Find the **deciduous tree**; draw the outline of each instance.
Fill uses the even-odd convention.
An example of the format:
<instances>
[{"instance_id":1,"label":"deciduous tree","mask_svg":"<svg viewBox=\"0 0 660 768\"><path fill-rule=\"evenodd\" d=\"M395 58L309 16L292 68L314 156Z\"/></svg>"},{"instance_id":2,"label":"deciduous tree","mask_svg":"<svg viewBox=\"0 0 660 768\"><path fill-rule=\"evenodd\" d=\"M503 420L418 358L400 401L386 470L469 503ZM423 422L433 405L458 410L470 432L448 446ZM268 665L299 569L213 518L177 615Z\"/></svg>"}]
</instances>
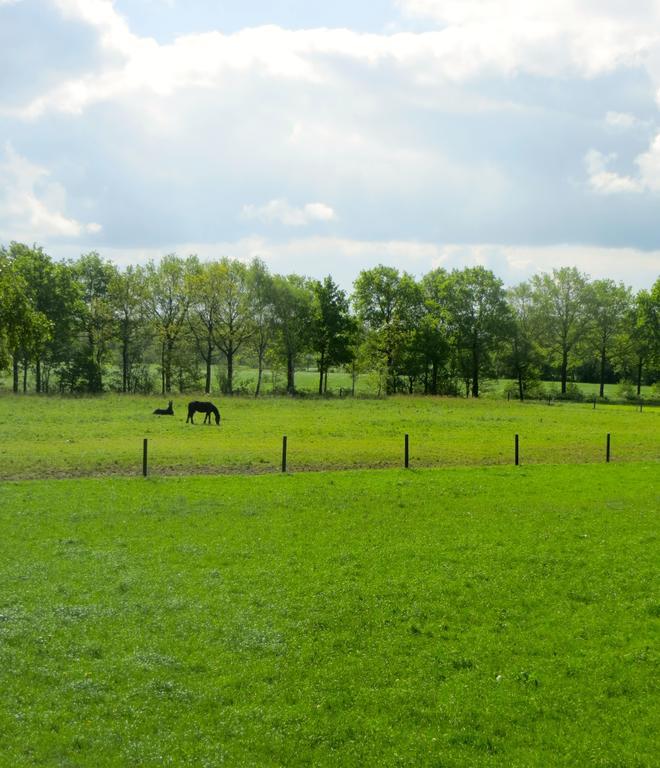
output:
<instances>
[{"instance_id":1,"label":"deciduous tree","mask_svg":"<svg viewBox=\"0 0 660 768\"><path fill-rule=\"evenodd\" d=\"M397 386L397 364L405 354L422 312L422 299L420 289L412 277L406 273L400 274L396 269L380 265L372 269L362 271L355 282L352 300L359 319L364 325L367 332L366 344L371 351L374 366L379 367L381 359L385 365L386 381L386 390L388 394L395 393Z\"/></svg>"},{"instance_id":2,"label":"deciduous tree","mask_svg":"<svg viewBox=\"0 0 660 768\"><path fill-rule=\"evenodd\" d=\"M491 353L511 332L511 314L505 298L505 293L502 282L489 270L479 266L451 272L444 285L443 299L448 312L449 324L457 348L464 353L466 361L469 360L469 369L471 384L471 393L473 397L479 397L480 377Z\"/></svg>"},{"instance_id":3,"label":"deciduous tree","mask_svg":"<svg viewBox=\"0 0 660 768\"><path fill-rule=\"evenodd\" d=\"M354 320L350 317L348 297L328 275L323 281L313 281L312 286L313 294L311 336L311 346L316 354L319 373L319 395L327 390L327 373L330 366L342 365L349 362L352 354L351 343L355 328Z\"/></svg>"},{"instance_id":4,"label":"deciduous tree","mask_svg":"<svg viewBox=\"0 0 660 768\"><path fill-rule=\"evenodd\" d=\"M174 347L180 335L188 313L190 298L188 287L188 275L198 267L198 259L193 256L184 259L174 254L168 254L157 265L153 261L146 264L146 306L155 328L160 345L161 369L161 386L162 394L170 393L172 384L172 367Z\"/></svg>"},{"instance_id":5,"label":"deciduous tree","mask_svg":"<svg viewBox=\"0 0 660 768\"><path fill-rule=\"evenodd\" d=\"M580 343L584 341L589 327L590 319L588 307L588 279L575 268L565 267L553 270L551 274L536 275L531 279L533 306L536 321L539 327L541 340L548 353L557 360L562 394L566 393L569 366Z\"/></svg>"}]
</instances>

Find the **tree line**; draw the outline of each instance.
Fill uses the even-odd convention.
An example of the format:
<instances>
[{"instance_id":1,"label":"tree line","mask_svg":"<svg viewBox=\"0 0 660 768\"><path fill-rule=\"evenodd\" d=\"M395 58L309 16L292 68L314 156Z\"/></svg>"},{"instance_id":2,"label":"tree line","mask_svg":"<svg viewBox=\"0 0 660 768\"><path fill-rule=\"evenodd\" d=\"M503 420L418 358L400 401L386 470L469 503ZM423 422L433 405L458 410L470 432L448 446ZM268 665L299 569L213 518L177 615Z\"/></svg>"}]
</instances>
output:
<instances>
[{"instance_id":1,"label":"tree line","mask_svg":"<svg viewBox=\"0 0 660 768\"><path fill-rule=\"evenodd\" d=\"M484 267L431 271L420 279L390 267L380 266L360 272L349 295L329 276L320 281L297 275L273 275L258 258L248 264L226 258L208 262L172 254L156 262L121 269L94 251L69 261L55 261L40 247L14 242L0 249L0 369L10 371L13 391L96 393L109 389L122 392L143 393L218 387L227 395L236 392L235 373L238 363L258 370L253 395L261 393L264 370L276 368L286 373L286 393L296 392L295 374L302 361L313 359L318 373L318 393L326 393L328 370L342 368L356 378L365 371L376 375L381 393L467 394L478 398L484 376L515 379L518 398L534 397L542 380L558 380L562 395L569 396L573 380L599 381L601 397L606 382L630 381L639 395L642 384L656 382L660 365L660 278L648 289L637 291L608 279L592 280L575 268L554 269L506 290L501 280ZM220 365L220 381L213 382L213 372Z\"/></svg>"}]
</instances>

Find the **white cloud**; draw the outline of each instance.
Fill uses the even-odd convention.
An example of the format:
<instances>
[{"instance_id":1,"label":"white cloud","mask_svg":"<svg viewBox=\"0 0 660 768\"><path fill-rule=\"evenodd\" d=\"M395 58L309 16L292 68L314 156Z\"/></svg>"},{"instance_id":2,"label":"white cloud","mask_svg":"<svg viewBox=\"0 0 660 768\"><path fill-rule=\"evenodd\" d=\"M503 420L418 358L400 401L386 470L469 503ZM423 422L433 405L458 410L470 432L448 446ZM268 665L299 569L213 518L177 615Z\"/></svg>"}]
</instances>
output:
<instances>
[{"instance_id":1,"label":"white cloud","mask_svg":"<svg viewBox=\"0 0 660 768\"><path fill-rule=\"evenodd\" d=\"M98 234L102 228L100 224L94 223L85 224L65 215L66 201L66 191L62 185L50 179L50 173L46 168L32 163L20 155L7 143L4 149L4 159L0 158L0 234L5 240L18 239L30 242L43 238L78 238L84 234Z\"/></svg>"},{"instance_id":2,"label":"white cloud","mask_svg":"<svg viewBox=\"0 0 660 768\"><path fill-rule=\"evenodd\" d=\"M161 249L103 248L103 255L121 266L159 259L164 253L175 252L181 255L196 254L203 260L213 260L226 256L247 262L256 257L265 261L273 273L296 273L320 278L331 272L334 278L349 292L360 270L382 264L410 272L418 277L439 266L448 270L480 265L492 270L510 287L540 272L548 272L564 266L574 266L594 279L608 278L630 284L636 289L652 285L660 271L660 250L646 251L633 248L608 248L596 246L563 244L543 246L525 245L511 246L489 243L442 244L415 240L357 240L333 237L305 237L277 242L258 236L250 236L236 241L218 242L190 242L173 244ZM62 258L77 255L69 250L57 247L50 249L54 256Z\"/></svg>"},{"instance_id":3,"label":"white cloud","mask_svg":"<svg viewBox=\"0 0 660 768\"><path fill-rule=\"evenodd\" d=\"M659 42L660 4L655 0L632 3L614 0L459 0L398 0L400 7L410 16L432 20L457 34L473 48L498 51L501 62L508 60L512 69L541 73L551 71L557 74L559 61L587 77L610 71L620 66L643 64L644 56Z\"/></svg>"},{"instance_id":4,"label":"white cloud","mask_svg":"<svg viewBox=\"0 0 660 768\"><path fill-rule=\"evenodd\" d=\"M594 149L590 149L585 158L589 187L598 194L654 192L660 192L660 132L653 140L648 150L637 157L635 161L639 171L636 177L620 175L608 169L609 165L616 160L616 154L605 155Z\"/></svg>"},{"instance_id":5,"label":"white cloud","mask_svg":"<svg viewBox=\"0 0 660 768\"><path fill-rule=\"evenodd\" d=\"M191 88L221 89L229 78L248 73L261 77L329 84L344 77L343 63L354 63L369 71L379 67L398 70L414 88L434 87L443 82L460 82L481 76L509 76L524 72L545 77L566 76L591 77L630 65L654 67L650 53L660 48L660 9L657 0L643 4L644 11L620 12L614 0L604 4L567 0L399 0L405 12L434 20L442 27L418 33L362 34L346 29L287 30L273 25L244 29L228 36L216 31L179 37L167 45L159 45L155 40L133 34L110 0L52 0L65 16L75 18L97 29L104 48L120 57L99 72L63 82L24 105L14 114L33 119L50 110L78 113L94 103L145 90L162 95Z\"/></svg>"},{"instance_id":6,"label":"white cloud","mask_svg":"<svg viewBox=\"0 0 660 768\"><path fill-rule=\"evenodd\" d=\"M635 162L639 168L641 183L645 189L655 192L660 192L660 132L655 137L650 146L648 151L637 157Z\"/></svg>"},{"instance_id":7,"label":"white cloud","mask_svg":"<svg viewBox=\"0 0 660 768\"><path fill-rule=\"evenodd\" d=\"M635 127L641 123L634 115L627 113L623 113L612 111L607 111L605 118L605 124L610 128L617 130L627 130Z\"/></svg>"},{"instance_id":8,"label":"white cloud","mask_svg":"<svg viewBox=\"0 0 660 768\"><path fill-rule=\"evenodd\" d=\"M140 45L140 39L131 33L126 20L115 10L113 0L51 0L64 16L78 20L90 25L99 31L102 44L106 49L127 55L135 54Z\"/></svg>"},{"instance_id":9,"label":"white cloud","mask_svg":"<svg viewBox=\"0 0 660 768\"><path fill-rule=\"evenodd\" d=\"M575 267L594 279L609 278L629 284L636 288L650 287L660 271L660 250L647 251L634 248L611 248L595 245L561 244L543 246L533 245L512 246L497 244L451 244L440 247L438 257L432 261L434 267L441 266L447 268L481 265L493 270L509 286L527 279L537 272L551 272L554 268Z\"/></svg>"},{"instance_id":10,"label":"white cloud","mask_svg":"<svg viewBox=\"0 0 660 768\"><path fill-rule=\"evenodd\" d=\"M266 223L279 223L289 227L300 227L309 225L315 222L329 222L337 219L335 212L330 206L323 203L308 203L301 207L292 206L286 199L275 199L262 206L247 205L242 208L242 216L246 219L256 219Z\"/></svg>"},{"instance_id":11,"label":"white cloud","mask_svg":"<svg viewBox=\"0 0 660 768\"><path fill-rule=\"evenodd\" d=\"M606 156L594 149L590 149L585 158L589 187L598 194L637 193L643 191L643 186L640 181L628 176L622 176L608 169L608 165L616 159L616 155L612 153Z\"/></svg>"}]
</instances>

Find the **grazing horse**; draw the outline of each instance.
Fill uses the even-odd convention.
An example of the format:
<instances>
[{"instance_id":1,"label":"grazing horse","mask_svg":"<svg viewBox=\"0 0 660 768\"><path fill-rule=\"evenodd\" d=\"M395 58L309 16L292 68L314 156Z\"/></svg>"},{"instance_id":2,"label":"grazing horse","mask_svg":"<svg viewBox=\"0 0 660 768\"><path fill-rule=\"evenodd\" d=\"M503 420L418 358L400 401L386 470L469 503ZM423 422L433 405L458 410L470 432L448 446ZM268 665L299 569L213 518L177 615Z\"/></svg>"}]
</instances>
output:
<instances>
[{"instance_id":1,"label":"grazing horse","mask_svg":"<svg viewBox=\"0 0 660 768\"><path fill-rule=\"evenodd\" d=\"M186 420L186 424L189 421L194 424L194 412L201 412L205 413L204 422L211 424L211 414L214 414L216 425L220 425L220 414L218 409L212 402L198 401L191 401L188 405L188 415Z\"/></svg>"},{"instance_id":2,"label":"grazing horse","mask_svg":"<svg viewBox=\"0 0 660 768\"><path fill-rule=\"evenodd\" d=\"M167 408L165 409L158 408L153 411L153 415L174 415L173 404L171 400L170 400Z\"/></svg>"}]
</instances>

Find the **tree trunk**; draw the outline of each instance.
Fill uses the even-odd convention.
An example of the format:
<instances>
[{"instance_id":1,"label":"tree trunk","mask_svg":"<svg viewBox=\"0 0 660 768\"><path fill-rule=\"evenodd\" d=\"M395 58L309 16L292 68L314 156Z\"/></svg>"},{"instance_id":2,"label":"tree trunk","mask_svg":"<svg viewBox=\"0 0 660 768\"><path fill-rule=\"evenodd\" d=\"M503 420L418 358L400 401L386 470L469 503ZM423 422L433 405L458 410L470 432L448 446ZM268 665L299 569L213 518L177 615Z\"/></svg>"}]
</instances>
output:
<instances>
[{"instance_id":1,"label":"tree trunk","mask_svg":"<svg viewBox=\"0 0 660 768\"><path fill-rule=\"evenodd\" d=\"M522 371L519 367L518 372L518 382L519 394L519 398L521 402L524 400L524 393L523 380Z\"/></svg>"},{"instance_id":2,"label":"tree trunk","mask_svg":"<svg viewBox=\"0 0 660 768\"><path fill-rule=\"evenodd\" d=\"M212 344L210 339L207 344L206 368L205 391L206 395L211 393L212 371Z\"/></svg>"},{"instance_id":3,"label":"tree trunk","mask_svg":"<svg viewBox=\"0 0 660 768\"><path fill-rule=\"evenodd\" d=\"M436 360L433 360L432 363L431 389L431 395L437 395L438 370L438 365Z\"/></svg>"},{"instance_id":4,"label":"tree trunk","mask_svg":"<svg viewBox=\"0 0 660 768\"><path fill-rule=\"evenodd\" d=\"M640 397L641 393L642 377L643 363L643 359L641 354L638 359L637 372L637 396Z\"/></svg>"},{"instance_id":5,"label":"tree trunk","mask_svg":"<svg viewBox=\"0 0 660 768\"><path fill-rule=\"evenodd\" d=\"M261 385L263 372L263 353L259 350L258 359L258 375L256 388L255 393L255 398L259 397Z\"/></svg>"},{"instance_id":6,"label":"tree trunk","mask_svg":"<svg viewBox=\"0 0 660 768\"><path fill-rule=\"evenodd\" d=\"M165 343L163 340L161 347L161 374L162 394L164 395L166 392L166 375L165 371L166 367L165 352Z\"/></svg>"},{"instance_id":7,"label":"tree trunk","mask_svg":"<svg viewBox=\"0 0 660 768\"><path fill-rule=\"evenodd\" d=\"M394 366L393 357L391 353L387 353L387 364L386 387L386 394L390 395L396 393L396 377L394 371Z\"/></svg>"},{"instance_id":8,"label":"tree trunk","mask_svg":"<svg viewBox=\"0 0 660 768\"><path fill-rule=\"evenodd\" d=\"M232 396L233 392L233 364L234 350L230 345L227 350L227 394Z\"/></svg>"},{"instance_id":9,"label":"tree trunk","mask_svg":"<svg viewBox=\"0 0 660 768\"><path fill-rule=\"evenodd\" d=\"M23 365L22 390L24 394L27 392L27 382L29 366L28 360L26 357L23 361Z\"/></svg>"},{"instance_id":10,"label":"tree trunk","mask_svg":"<svg viewBox=\"0 0 660 768\"><path fill-rule=\"evenodd\" d=\"M41 393L42 389L41 361L38 357L36 361L35 372L35 390L37 393Z\"/></svg>"},{"instance_id":11,"label":"tree trunk","mask_svg":"<svg viewBox=\"0 0 660 768\"><path fill-rule=\"evenodd\" d=\"M165 393L168 394L171 392L171 371L173 347L174 343L172 339L167 339L166 343L165 366Z\"/></svg>"},{"instance_id":12,"label":"tree trunk","mask_svg":"<svg viewBox=\"0 0 660 768\"><path fill-rule=\"evenodd\" d=\"M13 392L18 394L19 390L19 363L17 354L14 354L12 363L13 369Z\"/></svg>"},{"instance_id":13,"label":"tree trunk","mask_svg":"<svg viewBox=\"0 0 660 768\"><path fill-rule=\"evenodd\" d=\"M294 357L292 353L287 353L287 391L290 395L295 393L295 383L294 378L295 374L294 363Z\"/></svg>"},{"instance_id":14,"label":"tree trunk","mask_svg":"<svg viewBox=\"0 0 660 768\"><path fill-rule=\"evenodd\" d=\"M321 395L323 394L324 370L325 362L325 355L322 351L321 356L319 363L319 383L318 394Z\"/></svg>"},{"instance_id":15,"label":"tree trunk","mask_svg":"<svg viewBox=\"0 0 660 768\"><path fill-rule=\"evenodd\" d=\"M606 351L604 346L601 347L600 372L600 378L599 395L602 399L604 396L604 385L606 358Z\"/></svg>"},{"instance_id":16,"label":"tree trunk","mask_svg":"<svg viewBox=\"0 0 660 768\"><path fill-rule=\"evenodd\" d=\"M560 375L561 381L561 393L566 395L567 387L567 379L568 357L568 351L565 347L562 351L562 358Z\"/></svg>"},{"instance_id":17,"label":"tree trunk","mask_svg":"<svg viewBox=\"0 0 660 768\"><path fill-rule=\"evenodd\" d=\"M324 394L327 394L328 380L328 367L326 366L324 377Z\"/></svg>"},{"instance_id":18,"label":"tree trunk","mask_svg":"<svg viewBox=\"0 0 660 768\"><path fill-rule=\"evenodd\" d=\"M477 399L479 395L479 352L478 348L475 343L473 347L472 362L472 396Z\"/></svg>"},{"instance_id":19,"label":"tree trunk","mask_svg":"<svg viewBox=\"0 0 660 768\"><path fill-rule=\"evenodd\" d=\"M129 381L128 380L128 360L129 356L128 349L128 341L125 337L122 341L122 392L127 394Z\"/></svg>"}]
</instances>

